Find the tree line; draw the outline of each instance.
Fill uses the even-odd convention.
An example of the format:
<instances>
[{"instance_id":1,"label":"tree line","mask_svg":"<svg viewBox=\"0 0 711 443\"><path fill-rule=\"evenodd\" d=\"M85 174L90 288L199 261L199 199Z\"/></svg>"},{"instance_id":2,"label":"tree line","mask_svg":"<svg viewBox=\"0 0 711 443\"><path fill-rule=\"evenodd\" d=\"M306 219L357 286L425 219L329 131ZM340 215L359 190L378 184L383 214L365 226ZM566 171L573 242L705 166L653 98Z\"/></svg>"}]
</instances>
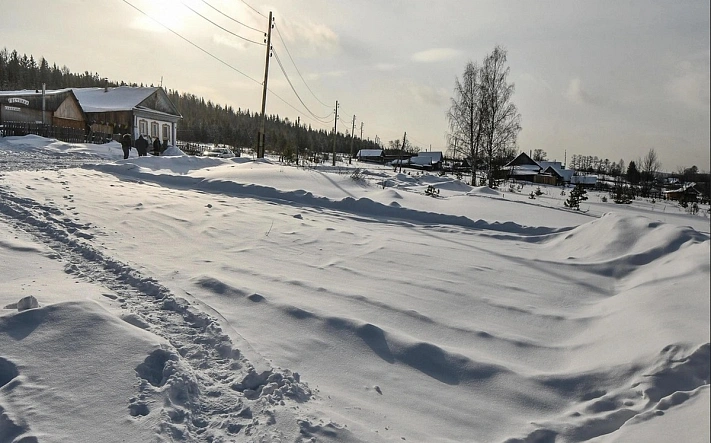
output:
<instances>
[{"instance_id":1,"label":"tree line","mask_svg":"<svg viewBox=\"0 0 711 443\"><path fill-rule=\"evenodd\" d=\"M260 113L227 105L216 104L196 95L175 90L166 90L167 94L183 117L178 126L177 140L189 142L225 144L239 148L255 149ZM121 81L117 82L88 71L79 74L71 72L65 65L60 67L55 63L50 64L43 56L38 61L33 57L3 48L0 52L0 90L42 89L43 83L48 90L68 88L132 86L136 87L145 85ZM317 162L323 152L332 152L334 145L334 136L332 131L314 129L309 125L304 125L276 115L267 115L265 126L266 150L281 156L288 161L294 160L298 150L299 157L310 157ZM351 142L354 154L361 149L379 149L379 145L373 141L356 138L351 139L351 135L337 133L335 142L336 152L343 154L351 152Z\"/></svg>"}]
</instances>

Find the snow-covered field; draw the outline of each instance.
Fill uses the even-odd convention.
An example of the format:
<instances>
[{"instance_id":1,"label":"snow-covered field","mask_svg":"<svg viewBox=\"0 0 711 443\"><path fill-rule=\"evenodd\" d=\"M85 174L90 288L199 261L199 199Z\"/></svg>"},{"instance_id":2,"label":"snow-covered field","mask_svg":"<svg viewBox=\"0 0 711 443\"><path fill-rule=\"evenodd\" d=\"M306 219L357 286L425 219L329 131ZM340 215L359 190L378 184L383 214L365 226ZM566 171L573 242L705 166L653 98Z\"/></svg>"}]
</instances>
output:
<instances>
[{"instance_id":1,"label":"snow-covered field","mask_svg":"<svg viewBox=\"0 0 711 443\"><path fill-rule=\"evenodd\" d=\"M75 145L29 136L0 138L0 442L165 442L289 441L528 442L708 442L711 435L709 417L710 254L708 206L694 216L667 202L642 202L620 207L591 192L580 213L564 209L560 188L540 187L545 194L530 200L531 184L516 192L473 188L452 178L362 164L297 168L269 160L200 158L178 155L122 159L120 145ZM440 190L438 198L424 195L429 184Z\"/></svg>"}]
</instances>

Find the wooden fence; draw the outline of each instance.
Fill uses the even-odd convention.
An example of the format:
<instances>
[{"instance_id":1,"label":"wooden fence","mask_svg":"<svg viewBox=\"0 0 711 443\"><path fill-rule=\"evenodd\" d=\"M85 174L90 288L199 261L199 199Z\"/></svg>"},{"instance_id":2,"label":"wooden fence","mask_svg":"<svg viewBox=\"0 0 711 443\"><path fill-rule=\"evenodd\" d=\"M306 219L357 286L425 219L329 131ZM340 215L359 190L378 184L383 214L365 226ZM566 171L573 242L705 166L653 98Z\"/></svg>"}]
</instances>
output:
<instances>
[{"instance_id":1,"label":"wooden fence","mask_svg":"<svg viewBox=\"0 0 711 443\"><path fill-rule=\"evenodd\" d=\"M86 142L87 137L85 131L81 129L55 126L40 123L22 122L5 122L0 125L0 136L22 136L30 134L38 135L43 137L52 138L66 142L79 143ZM102 134L95 137L104 141L97 143L102 143L106 141L106 135Z\"/></svg>"}]
</instances>

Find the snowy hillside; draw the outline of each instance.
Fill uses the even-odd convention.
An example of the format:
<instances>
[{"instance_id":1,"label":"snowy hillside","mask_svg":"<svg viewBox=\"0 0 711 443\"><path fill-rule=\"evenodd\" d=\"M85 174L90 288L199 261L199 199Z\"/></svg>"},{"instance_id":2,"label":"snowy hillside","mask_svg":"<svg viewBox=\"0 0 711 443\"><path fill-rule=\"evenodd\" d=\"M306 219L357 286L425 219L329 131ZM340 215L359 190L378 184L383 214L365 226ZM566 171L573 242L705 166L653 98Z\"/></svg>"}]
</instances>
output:
<instances>
[{"instance_id":1,"label":"snowy hillside","mask_svg":"<svg viewBox=\"0 0 711 443\"><path fill-rule=\"evenodd\" d=\"M29 136L0 139L0 442L132 441L545 442L708 442L711 434L709 418L710 252L708 207L694 216L671 204L642 202L618 206L591 192L581 212L564 209L560 188L545 188L538 199L527 198L533 186L514 192L471 187L448 176L393 172L392 168L363 164L298 168L269 160L200 158L181 155L122 159L120 145L75 145ZM440 190L438 197L424 195L428 185Z\"/></svg>"}]
</instances>

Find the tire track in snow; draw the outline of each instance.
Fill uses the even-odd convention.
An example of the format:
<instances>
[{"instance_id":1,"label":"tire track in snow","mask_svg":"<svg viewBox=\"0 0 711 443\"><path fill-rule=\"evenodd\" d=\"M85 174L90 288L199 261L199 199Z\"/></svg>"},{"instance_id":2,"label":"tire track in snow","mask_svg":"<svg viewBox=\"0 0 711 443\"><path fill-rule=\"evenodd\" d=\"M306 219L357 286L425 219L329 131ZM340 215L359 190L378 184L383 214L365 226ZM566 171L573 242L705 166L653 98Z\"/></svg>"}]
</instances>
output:
<instances>
[{"instance_id":1,"label":"tire track in snow","mask_svg":"<svg viewBox=\"0 0 711 443\"><path fill-rule=\"evenodd\" d=\"M299 409L299 404L307 402L314 394L296 373L281 369L256 370L253 364L241 354L214 318L177 296L155 279L141 275L127 264L106 255L91 244L92 226L75 223L54 206L14 195L3 185L0 189L0 217L9 224L30 234L53 251L52 257L65 263L65 272L107 288L111 292L104 295L117 301L125 312L121 317L127 322L164 338L170 343L155 350L136 369L139 387L135 397L127 400L127 413L137 421L158 414L158 434L171 439L191 441L277 440L301 441L314 435L343 436L348 431L331 423L323 426L311 423Z\"/></svg>"}]
</instances>

